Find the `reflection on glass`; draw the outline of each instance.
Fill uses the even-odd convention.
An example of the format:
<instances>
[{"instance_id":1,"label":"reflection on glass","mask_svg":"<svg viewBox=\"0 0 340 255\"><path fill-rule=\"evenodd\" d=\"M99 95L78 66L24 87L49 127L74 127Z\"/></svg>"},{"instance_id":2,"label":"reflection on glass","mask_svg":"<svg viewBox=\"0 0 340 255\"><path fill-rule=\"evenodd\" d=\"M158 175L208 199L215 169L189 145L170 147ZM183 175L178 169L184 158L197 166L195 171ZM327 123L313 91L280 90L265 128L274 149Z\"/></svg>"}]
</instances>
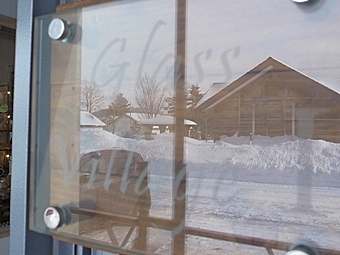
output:
<instances>
[{"instance_id":1,"label":"reflection on glass","mask_svg":"<svg viewBox=\"0 0 340 255\"><path fill-rule=\"evenodd\" d=\"M44 120L37 109L46 107L50 129L44 134L48 137L45 148L40 148L34 161L35 179L34 210L31 225L34 230L48 233L61 240L81 243L86 246L127 253L159 254L284 254L294 244L302 242L321 249L326 254L335 254L339 249L339 167L340 117L338 71L340 60L336 54L340 49L337 41L340 37L337 31L339 3L320 1L298 5L291 1L275 2L269 1L187 1L186 17L186 55L185 62L186 72L183 102L179 102L176 87L181 58L177 57L179 32L176 28L176 1L129 1L100 4L37 19L41 29L36 32L43 37L50 21L56 16L74 24L76 31L72 42L45 39L50 47L47 52L37 43L40 54L50 56L50 71L40 75L48 81L50 98L48 107L39 102L36 110L37 126ZM49 206L57 206L67 220L65 226L47 231L39 216ZM176 164L177 134L183 134L184 166ZM186 244L179 250L175 240L180 236ZM179 202L185 203L185 218L181 217ZM183 117L182 130L178 130L179 115ZM41 134L35 131L34 136L37 141ZM182 194L182 185L186 186L186 193Z\"/></svg>"}]
</instances>

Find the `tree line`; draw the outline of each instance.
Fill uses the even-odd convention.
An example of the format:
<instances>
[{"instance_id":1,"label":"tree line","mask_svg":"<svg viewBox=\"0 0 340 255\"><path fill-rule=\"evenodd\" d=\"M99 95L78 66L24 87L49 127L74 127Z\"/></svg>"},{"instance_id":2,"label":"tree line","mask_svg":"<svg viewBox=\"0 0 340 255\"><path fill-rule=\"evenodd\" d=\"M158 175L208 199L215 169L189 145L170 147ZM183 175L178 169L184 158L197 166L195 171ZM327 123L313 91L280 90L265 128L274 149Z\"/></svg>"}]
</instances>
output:
<instances>
[{"instance_id":1,"label":"tree line","mask_svg":"<svg viewBox=\"0 0 340 255\"><path fill-rule=\"evenodd\" d=\"M135 89L135 102L141 111L141 115L146 119L153 118L165 112L166 112L170 115L174 115L175 111L175 96L171 92L167 92L154 80L145 74L139 81ZM81 101L82 109L92 113L105 108L106 106L114 116L121 116L131 111L131 102L121 93L108 95L110 97L105 97L102 92L97 83L86 80L83 79L81 89ZM193 116L193 110L198 102L203 97L199 85L191 85L187 84L185 92L185 101L186 118L189 118Z\"/></svg>"},{"instance_id":2,"label":"tree line","mask_svg":"<svg viewBox=\"0 0 340 255\"><path fill-rule=\"evenodd\" d=\"M139 80L135 89L135 101L139 109L141 117L145 119L155 118L159 115L166 113L173 116L175 115L176 104L175 95L170 92L165 91L163 87L148 75L144 74ZM113 93L106 98L97 84L87 80L83 80L81 90L81 104L83 109L92 113L102 109L108 109L109 118L114 119L124 115L134 110L131 103L122 93L115 94ZM196 122L201 129L205 132L209 120L211 116L207 112L201 113L194 111L194 108L204 95L201 90L198 84L186 84L185 95L185 118Z\"/></svg>"}]
</instances>

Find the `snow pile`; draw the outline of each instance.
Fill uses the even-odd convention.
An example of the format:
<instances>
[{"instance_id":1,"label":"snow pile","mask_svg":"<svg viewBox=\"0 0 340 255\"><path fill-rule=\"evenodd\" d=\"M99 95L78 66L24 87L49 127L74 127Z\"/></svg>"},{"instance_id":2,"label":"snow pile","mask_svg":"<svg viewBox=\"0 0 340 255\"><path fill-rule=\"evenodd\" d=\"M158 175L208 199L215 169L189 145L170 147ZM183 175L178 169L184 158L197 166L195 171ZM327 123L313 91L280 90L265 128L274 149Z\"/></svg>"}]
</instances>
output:
<instances>
[{"instance_id":1,"label":"snow pile","mask_svg":"<svg viewBox=\"0 0 340 255\"><path fill-rule=\"evenodd\" d=\"M271 183L308 185L340 187L340 171L340 144L332 143L321 140L305 140L289 136L276 137L272 138L259 136L254 136L252 147L249 143L249 137L224 137L215 143L211 141L201 141L185 137L185 161L189 177L209 179L219 179ZM152 140L138 140L123 138L102 130L82 130L82 152L103 148L111 148L115 147L135 151L141 154L145 160L149 162L149 169L152 174L171 175L173 171L174 149L174 134L166 133L157 136Z\"/></svg>"},{"instance_id":2,"label":"snow pile","mask_svg":"<svg viewBox=\"0 0 340 255\"><path fill-rule=\"evenodd\" d=\"M96 129L80 129L80 150L81 154L97 150L106 149L118 148L134 150L135 145L136 147L137 142L136 140L127 138L123 138L111 133L104 130Z\"/></svg>"},{"instance_id":3,"label":"snow pile","mask_svg":"<svg viewBox=\"0 0 340 255\"><path fill-rule=\"evenodd\" d=\"M329 173L333 172L339 172L340 168L340 147L338 144L326 142L322 140L304 140L290 136L274 137L275 138L256 136L253 141L253 146L245 145L248 143L244 137L227 139L223 139L222 141L228 144L239 144L238 149L234 150L229 147L230 150L235 153L233 157L230 158L234 165L237 165L250 168L256 171L261 171L261 169L285 171L311 169L314 173L323 172ZM248 153L242 153L241 148ZM243 141L243 145L239 142Z\"/></svg>"},{"instance_id":4,"label":"snow pile","mask_svg":"<svg viewBox=\"0 0 340 255\"><path fill-rule=\"evenodd\" d=\"M340 144L331 143L320 140L307 140L286 136L272 138L268 137L255 136L251 147L249 143L249 137L223 137L219 142L194 140L185 137L185 160L187 172L187 204L185 224L190 227L264 239L294 243L301 239L307 243L314 242L323 247L338 249L340 213L339 207L340 189ZM152 199L150 216L171 219L173 214L173 185L174 135L167 133L160 134L152 140L137 140L122 138L102 130L81 130L81 152L114 147L139 152L148 163L148 169L150 173L148 183ZM205 239L192 235L186 239L188 250L192 254L206 254L201 252L207 250L209 254L263 254L263 249L226 242L220 242L213 239ZM171 247L170 237L165 233L171 233L152 228L148 241L149 247L157 254L169 254ZM110 239L105 229L91 234L91 238L110 243Z\"/></svg>"}]
</instances>

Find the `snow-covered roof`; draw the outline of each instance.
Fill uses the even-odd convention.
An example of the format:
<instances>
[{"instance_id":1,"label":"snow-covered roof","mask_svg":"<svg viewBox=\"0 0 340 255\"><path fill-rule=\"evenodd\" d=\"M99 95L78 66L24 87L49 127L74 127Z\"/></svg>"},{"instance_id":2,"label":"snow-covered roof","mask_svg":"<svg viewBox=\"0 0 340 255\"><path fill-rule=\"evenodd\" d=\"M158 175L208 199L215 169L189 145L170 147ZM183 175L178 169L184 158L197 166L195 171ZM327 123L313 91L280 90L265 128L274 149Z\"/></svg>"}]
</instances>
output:
<instances>
[{"instance_id":1,"label":"snow-covered roof","mask_svg":"<svg viewBox=\"0 0 340 255\"><path fill-rule=\"evenodd\" d=\"M107 125L92 114L89 112L85 111L81 111L80 118L80 122L81 126L104 126Z\"/></svg>"},{"instance_id":2,"label":"snow-covered roof","mask_svg":"<svg viewBox=\"0 0 340 255\"><path fill-rule=\"evenodd\" d=\"M228 84L222 83L213 83L207 92L197 104L195 108L197 109L204 110L208 109L216 105L247 85L261 76L272 69L276 68L272 65L276 62L298 73L311 80L316 82L333 91L340 94L340 79L317 79L313 78L290 66L272 57L268 57L268 58L235 80ZM250 78L244 77L249 74L253 75Z\"/></svg>"},{"instance_id":3,"label":"snow-covered roof","mask_svg":"<svg viewBox=\"0 0 340 255\"><path fill-rule=\"evenodd\" d=\"M142 120L138 122L138 124L145 125L174 125L175 123L175 119L173 116L167 115L160 115L162 116L158 116L155 118ZM185 119L184 121L184 125L194 126L198 124L190 120Z\"/></svg>"},{"instance_id":4,"label":"snow-covered roof","mask_svg":"<svg viewBox=\"0 0 340 255\"><path fill-rule=\"evenodd\" d=\"M131 117L131 118L137 122L141 120L142 120L141 113L140 113L130 112L132 113L127 113L126 115Z\"/></svg>"},{"instance_id":5,"label":"snow-covered roof","mask_svg":"<svg viewBox=\"0 0 340 255\"><path fill-rule=\"evenodd\" d=\"M225 87L229 84L223 83L213 83L211 86L201 99L197 104L196 107L200 106L200 105L213 96L219 92Z\"/></svg>"},{"instance_id":6,"label":"snow-covered roof","mask_svg":"<svg viewBox=\"0 0 340 255\"><path fill-rule=\"evenodd\" d=\"M337 93L340 94L340 79L338 78L333 78L335 79L329 78L314 78L298 70L279 60L273 57L268 57L271 58L277 62L281 63L281 64L286 66L298 73L320 84Z\"/></svg>"},{"instance_id":7,"label":"snow-covered roof","mask_svg":"<svg viewBox=\"0 0 340 255\"><path fill-rule=\"evenodd\" d=\"M320 77L316 77L318 78L313 79L317 82L328 88L337 93L340 94L340 78L321 77Z\"/></svg>"}]
</instances>

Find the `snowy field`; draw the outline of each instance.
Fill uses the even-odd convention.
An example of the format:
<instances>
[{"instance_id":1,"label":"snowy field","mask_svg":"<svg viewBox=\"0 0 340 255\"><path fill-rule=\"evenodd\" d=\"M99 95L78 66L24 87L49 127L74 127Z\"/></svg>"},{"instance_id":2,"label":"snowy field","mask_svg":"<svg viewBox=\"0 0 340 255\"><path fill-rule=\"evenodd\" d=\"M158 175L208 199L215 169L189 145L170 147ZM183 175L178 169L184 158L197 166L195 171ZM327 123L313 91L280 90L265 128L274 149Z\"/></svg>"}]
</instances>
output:
<instances>
[{"instance_id":1,"label":"snowy field","mask_svg":"<svg viewBox=\"0 0 340 255\"><path fill-rule=\"evenodd\" d=\"M288 136L273 138L255 136L251 147L248 137L224 137L216 143L185 138L185 160L187 168L187 201L186 226L267 239L295 243L300 241L311 242L328 249L340 250L340 144L330 143L324 141L304 140ZM171 218L172 208L173 134L161 134L153 140L137 140L121 138L104 131L82 130L82 152L98 149L117 147L139 152L149 164L149 186L151 191L152 203L150 214L155 217ZM187 236L187 254L267 254L265 249L193 236ZM171 245L169 233L165 231L149 230L149 253L162 254L169 254ZM275 250L275 254L285 254L279 252Z\"/></svg>"}]
</instances>

